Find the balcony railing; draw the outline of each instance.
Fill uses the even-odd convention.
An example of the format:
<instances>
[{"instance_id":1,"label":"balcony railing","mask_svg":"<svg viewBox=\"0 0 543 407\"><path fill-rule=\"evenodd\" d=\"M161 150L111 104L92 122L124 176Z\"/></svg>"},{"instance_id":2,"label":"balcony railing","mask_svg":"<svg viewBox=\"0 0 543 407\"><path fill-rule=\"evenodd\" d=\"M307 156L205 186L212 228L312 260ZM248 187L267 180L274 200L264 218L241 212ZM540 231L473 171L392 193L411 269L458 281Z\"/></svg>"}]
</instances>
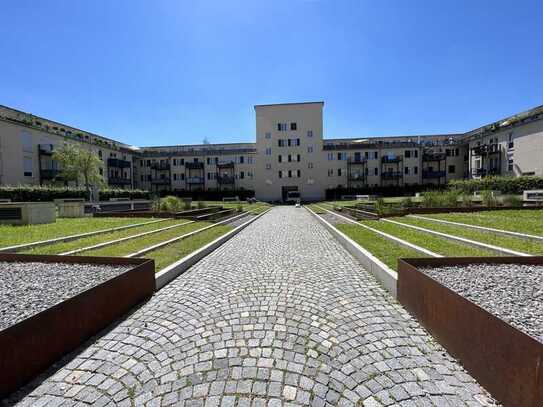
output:
<instances>
[{"instance_id":1,"label":"balcony railing","mask_svg":"<svg viewBox=\"0 0 543 407\"><path fill-rule=\"evenodd\" d=\"M228 176L222 175L224 176L218 176L217 178L217 182L220 184L234 184L234 177L232 176Z\"/></svg>"},{"instance_id":2,"label":"balcony railing","mask_svg":"<svg viewBox=\"0 0 543 407\"><path fill-rule=\"evenodd\" d=\"M185 167L188 169L202 169L202 171L204 167L204 163L202 162L196 162L198 163L192 162L185 162Z\"/></svg>"},{"instance_id":3,"label":"balcony railing","mask_svg":"<svg viewBox=\"0 0 543 407\"><path fill-rule=\"evenodd\" d=\"M403 173L401 171L391 172L387 171L389 172L382 172L381 175L382 179L387 180L394 180L399 179L403 177Z\"/></svg>"},{"instance_id":4,"label":"balcony railing","mask_svg":"<svg viewBox=\"0 0 543 407\"><path fill-rule=\"evenodd\" d=\"M158 185L168 185L170 184L170 180L167 178L152 178L151 180L151 184Z\"/></svg>"},{"instance_id":5,"label":"balcony railing","mask_svg":"<svg viewBox=\"0 0 543 407\"><path fill-rule=\"evenodd\" d=\"M131 165L130 161L114 158L108 158L107 163L109 167L122 168L129 168L132 166Z\"/></svg>"},{"instance_id":6,"label":"balcony railing","mask_svg":"<svg viewBox=\"0 0 543 407\"><path fill-rule=\"evenodd\" d=\"M109 177L108 179L108 183L111 185L131 185L131 180L130 178L118 177Z\"/></svg>"},{"instance_id":7,"label":"balcony railing","mask_svg":"<svg viewBox=\"0 0 543 407\"><path fill-rule=\"evenodd\" d=\"M60 170L56 169L42 169L40 172L40 178L43 180L49 180L53 179L61 177L60 176Z\"/></svg>"},{"instance_id":8,"label":"balcony railing","mask_svg":"<svg viewBox=\"0 0 543 407\"><path fill-rule=\"evenodd\" d=\"M352 174L348 174L348 180L351 181L364 181L365 179L365 178L364 174L350 173Z\"/></svg>"},{"instance_id":9,"label":"balcony railing","mask_svg":"<svg viewBox=\"0 0 543 407\"><path fill-rule=\"evenodd\" d=\"M383 164L384 163L398 163L402 161L403 160L402 156L383 156L381 160Z\"/></svg>"},{"instance_id":10,"label":"balcony railing","mask_svg":"<svg viewBox=\"0 0 543 407\"><path fill-rule=\"evenodd\" d=\"M224 161L222 162L217 162L216 165L217 167L222 168L233 168L235 164L234 163L233 161Z\"/></svg>"},{"instance_id":11,"label":"balcony railing","mask_svg":"<svg viewBox=\"0 0 543 407\"><path fill-rule=\"evenodd\" d=\"M474 147L471 149L472 153L472 155L477 156L479 156L485 154L497 154L501 152L500 145L496 143L492 143L494 144L486 144Z\"/></svg>"},{"instance_id":12,"label":"balcony railing","mask_svg":"<svg viewBox=\"0 0 543 407\"><path fill-rule=\"evenodd\" d=\"M484 177L485 176L496 175L500 175L501 172L499 168L491 168L487 170L488 169L482 168L472 169L472 175L475 176L480 176Z\"/></svg>"},{"instance_id":13,"label":"balcony railing","mask_svg":"<svg viewBox=\"0 0 543 407\"><path fill-rule=\"evenodd\" d=\"M153 162L155 163L151 163L151 169L158 170L156 171L161 171L170 170L170 164L166 162L161 162L163 163L157 162Z\"/></svg>"},{"instance_id":14,"label":"balcony railing","mask_svg":"<svg viewBox=\"0 0 543 407\"><path fill-rule=\"evenodd\" d=\"M446 171L423 170L422 175L423 178L439 178L446 177Z\"/></svg>"},{"instance_id":15,"label":"balcony railing","mask_svg":"<svg viewBox=\"0 0 543 407\"><path fill-rule=\"evenodd\" d=\"M187 177L186 179L186 183L189 184L203 184L204 182L204 177Z\"/></svg>"},{"instance_id":16,"label":"balcony railing","mask_svg":"<svg viewBox=\"0 0 543 407\"><path fill-rule=\"evenodd\" d=\"M357 159L356 158L350 159L348 160L348 164L351 165L362 165L366 164L367 160L366 158L362 157L361 157Z\"/></svg>"},{"instance_id":17,"label":"balcony railing","mask_svg":"<svg viewBox=\"0 0 543 407\"><path fill-rule=\"evenodd\" d=\"M423 161L427 162L434 161L441 161L446 160L446 154L442 152L424 152L422 157Z\"/></svg>"},{"instance_id":18,"label":"balcony railing","mask_svg":"<svg viewBox=\"0 0 543 407\"><path fill-rule=\"evenodd\" d=\"M38 147L39 154L44 155L51 155L53 154L54 146L53 144L39 144Z\"/></svg>"}]
</instances>

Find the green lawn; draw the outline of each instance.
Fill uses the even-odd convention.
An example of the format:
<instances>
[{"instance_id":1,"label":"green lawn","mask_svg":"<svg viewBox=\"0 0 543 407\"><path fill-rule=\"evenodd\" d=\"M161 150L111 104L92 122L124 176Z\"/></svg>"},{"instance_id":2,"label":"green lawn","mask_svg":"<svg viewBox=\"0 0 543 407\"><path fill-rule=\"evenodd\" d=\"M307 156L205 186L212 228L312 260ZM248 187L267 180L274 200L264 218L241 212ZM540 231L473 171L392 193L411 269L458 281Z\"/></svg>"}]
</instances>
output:
<instances>
[{"instance_id":1,"label":"green lawn","mask_svg":"<svg viewBox=\"0 0 543 407\"><path fill-rule=\"evenodd\" d=\"M363 221L361 223L397 237L438 254L449 257L474 256L496 256L495 252L483 249L479 249L460 243L436 236L430 236L426 233L382 221Z\"/></svg>"},{"instance_id":2,"label":"green lawn","mask_svg":"<svg viewBox=\"0 0 543 407\"><path fill-rule=\"evenodd\" d=\"M422 215L421 216L463 223L506 230L516 232L539 235L543 236L543 210L539 209L531 210L502 210L482 212L464 213L457 213Z\"/></svg>"},{"instance_id":3,"label":"green lawn","mask_svg":"<svg viewBox=\"0 0 543 407\"><path fill-rule=\"evenodd\" d=\"M512 237L507 237L487 232L483 232L459 226L440 224L435 222L417 219L409 217L400 217L391 219L403 223L410 224L445 233L466 238L477 241L535 255L543 255L543 242L538 242Z\"/></svg>"},{"instance_id":4,"label":"green lawn","mask_svg":"<svg viewBox=\"0 0 543 407\"><path fill-rule=\"evenodd\" d=\"M158 271L182 258L233 229L231 225L220 225L197 234L193 236L171 244L155 251L149 253L144 256L146 258L155 259L155 270Z\"/></svg>"},{"instance_id":5,"label":"green lawn","mask_svg":"<svg viewBox=\"0 0 543 407\"><path fill-rule=\"evenodd\" d=\"M24 251L23 253L36 254L57 254L94 245L101 243L126 237L178 224L186 223L188 220L172 219L162 222L154 223L118 231L101 234L66 242L61 242L50 245L38 247ZM178 230L183 230L183 226L163 232L158 232L156 236L169 232L177 233Z\"/></svg>"},{"instance_id":6,"label":"green lawn","mask_svg":"<svg viewBox=\"0 0 543 407\"><path fill-rule=\"evenodd\" d=\"M0 247L3 247L46 240L56 238L106 229L133 224L143 223L152 221L157 219L149 218L98 218L87 217L83 218L58 218L55 223L36 225L12 226L14 225L0 225Z\"/></svg>"},{"instance_id":7,"label":"green lawn","mask_svg":"<svg viewBox=\"0 0 543 407\"><path fill-rule=\"evenodd\" d=\"M336 227L378 258L391 268L397 271L397 264L398 258L402 258L425 257L422 254L414 250L406 248L364 228L353 224L338 224Z\"/></svg>"},{"instance_id":8,"label":"green lawn","mask_svg":"<svg viewBox=\"0 0 543 407\"><path fill-rule=\"evenodd\" d=\"M212 224L208 222L196 222L180 227L150 235L105 247L80 253L80 255L91 256L105 256L122 257L156 244L210 225Z\"/></svg>"},{"instance_id":9,"label":"green lawn","mask_svg":"<svg viewBox=\"0 0 543 407\"><path fill-rule=\"evenodd\" d=\"M324 209L320 209L323 207L312 204L306 206L314 212L318 214L323 214L327 213Z\"/></svg>"}]
</instances>

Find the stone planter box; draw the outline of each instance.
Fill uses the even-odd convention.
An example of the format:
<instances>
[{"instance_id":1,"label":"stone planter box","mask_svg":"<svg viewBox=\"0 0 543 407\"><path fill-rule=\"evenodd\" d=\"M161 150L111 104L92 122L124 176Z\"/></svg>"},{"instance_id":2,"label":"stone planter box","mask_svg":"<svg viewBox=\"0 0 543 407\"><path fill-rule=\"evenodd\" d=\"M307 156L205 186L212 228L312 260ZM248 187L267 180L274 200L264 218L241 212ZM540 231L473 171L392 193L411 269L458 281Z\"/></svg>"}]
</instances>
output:
<instances>
[{"instance_id":1,"label":"stone planter box","mask_svg":"<svg viewBox=\"0 0 543 407\"><path fill-rule=\"evenodd\" d=\"M29 224L41 224L52 223L56 221L56 209L53 202L17 202L13 203L0 203L0 224L26 225Z\"/></svg>"},{"instance_id":2,"label":"stone planter box","mask_svg":"<svg viewBox=\"0 0 543 407\"><path fill-rule=\"evenodd\" d=\"M68 256L0 254L0 262L52 263L51 267L58 263L108 266L122 266L126 268L114 277L96 285L14 324L0 331L0 397L9 394L48 368L51 364L118 319L136 305L151 296L155 289L155 279L154 264L153 260L102 257Z\"/></svg>"},{"instance_id":3,"label":"stone planter box","mask_svg":"<svg viewBox=\"0 0 543 407\"><path fill-rule=\"evenodd\" d=\"M85 209L85 202L59 202L57 204L58 212L58 216L62 218L79 218L87 216L92 216L92 213L86 212Z\"/></svg>"},{"instance_id":4,"label":"stone planter box","mask_svg":"<svg viewBox=\"0 0 543 407\"><path fill-rule=\"evenodd\" d=\"M534 407L543 405L543 343L501 319L424 273L421 268L438 268L448 266L460 267L475 264L498 265L510 264L521 265L543 265L543 257L484 257L399 259L398 282L398 300L437 340L452 355L460 361L473 377L504 405L516 407Z\"/></svg>"}]
</instances>

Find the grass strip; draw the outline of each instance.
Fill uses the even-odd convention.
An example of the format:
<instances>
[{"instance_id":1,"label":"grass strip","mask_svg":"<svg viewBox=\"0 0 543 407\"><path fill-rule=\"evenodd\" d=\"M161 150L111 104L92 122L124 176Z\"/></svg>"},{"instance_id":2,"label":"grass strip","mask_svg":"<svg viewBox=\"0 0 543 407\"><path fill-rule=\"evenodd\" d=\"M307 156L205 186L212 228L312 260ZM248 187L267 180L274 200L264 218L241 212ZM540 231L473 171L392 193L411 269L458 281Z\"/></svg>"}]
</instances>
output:
<instances>
[{"instance_id":1,"label":"grass strip","mask_svg":"<svg viewBox=\"0 0 543 407\"><path fill-rule=\"evenodd\" d=\"M133 235L140 233L158 229L180 223L185 223L187 220L178 220L172 219L161 222L145 225L123 230L106 233L87 237L66 242L61 242L49 245L32 248L22 252L22 253L33 254L57 254L76 249L94 245L100 243Z\"/></svg>"},{"instance_id":2,"label":"grass strip","mask_svg":"<svg viewBox=\"0 0 543 407\"><path fill-rule=\"evenodd\" d=\"M336 227L338 229L370 252L384 263L394 270L397 270L397 262L399 258L427 257L414 250L406 248L383 237L369 230L353 224L337 224Z\"/></svg>"},{"instance_id":3,"label":"grass strip","mask_svg":"<svg viewBox=\"0 0 543 407\"><path fill-rule=\"evenodd\" d=\"M496 256L495 252L489 250L476 248L462 243L456 242L437 236L433 236L423 232L388 223L381 221L370 221L360 222L366 225L374 228L422 247L441 255L449 257L474 256Z\"/></svg>"},{"instance_id":4,"label":"grass strip","mask_svg":"<svg viewBox=\"0 0 543 407\"><path fill-rule=\"evenodd\" d=\"M477 241L509 249L534 255L539 255L543 254L543 243L519 238L504 236L488 232L482 232L458 226L442 224L408 217L391 218L398 222L422 227L451 235L458 236Z\"/></svg>"},{"instance_id":5,"label":"grass strip","mask_svg":"<svg viewBox=\"0 0 543 407\"><path fill-rule=\"evenodd\" d=\"M101 248L80 253L80 255L91 256L124 256L135 252L156 244L210 225L212 224L208 222L196 222L190 224L155 234L127 241Z\"/></svg>"},{"instance_id":6,"label":"grass strip","mask_svg":"<svg viewBox=\"0 0 543 407\"><path fill-rule=\"evenodd\" d=\"M314 204L309 204L311 205L307 205L307 207L317 214L326 214L327 212L319 206L318 206Z\"/></svg>"},{"instance_id":7,"label":"grass strip","mask_svg":"<svg viewBox=\"0 0 543 407\"><path fill-rule=\"evenodd\" d=\"M444 220L465 223L478 226L488 227L510 231L538 235L543 236L543 210L536 209L532 210L504 210L483 212L436 214L423 215L421 216Z\"/></svg>"},{"instance_id":8,"label":"grass strip","mask_svg":"<svg viewBox=\"0 0 543 407\"><path fill-rule=\"evenodd\" d=\"M233 229L233 227L229 225L218 225L218 226L202 232L183 240L171 244L147 254L143 257L155 260L155 269L157 272L169 265L179 260Z\"/></svg>"},{"instance_id":9,"label":"grass strip","mask_svg":"<svg viewBox=\"0 0 543 407\"><path fill-rule=\"evenodd\" d=\"M46 240L79 234L128 225L149 222L157 219L155 218L99 218L86 217L82 218L58 218L55 223L35 225L0 225L0 247L10 246ZM157 223L162 225L162 222Z\"/></svg>"}]
</instances>

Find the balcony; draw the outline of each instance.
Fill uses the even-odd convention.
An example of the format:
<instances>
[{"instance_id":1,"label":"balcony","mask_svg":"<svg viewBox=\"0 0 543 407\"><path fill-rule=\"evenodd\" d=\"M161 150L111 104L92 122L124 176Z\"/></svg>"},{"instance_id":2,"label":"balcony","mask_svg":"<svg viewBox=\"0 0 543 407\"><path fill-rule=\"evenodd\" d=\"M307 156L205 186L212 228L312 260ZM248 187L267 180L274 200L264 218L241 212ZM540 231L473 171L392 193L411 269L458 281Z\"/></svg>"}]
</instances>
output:
<instances>
[{"instance_id":1,"label":"balcony","mask_svg":"<svg viewBox=\"0 0 543 407\"><path fill-rule=\"evenodd\" d=\"M187 177L186 179L186 183L189 184L204 184L204 177Z\"/></svg>"},{"instance_id":2,"label":"balcony","mask_svg":"<svg viewBox=\"0 0 543 407\"><path fill-rule=\"evenodd\" d=\"M129 168L132 166L131 165L130 161L118 159L116 158L108 158L107 163L109 167L122 168Z\"/></svg>"},{"instance_id":3,"label":"balcony","mask_svg":"<svg viewBox=\"0 0 543 407\"><path fill-rule=\"evenodd\" d=\"M423 162L441 161L446 160L446 154L443 152L424 152L422 158Z\"/></svg>"},{"instance_id":4,"label":"balcony","mask_svg":"<svg viewBox=\"0 0 543 407\"><path fill-rule=\"evenodd\" d=\"M202 162L185 162L185 168L191 170L199 170L199 169L203 170L204 168L204 163Z\"/></svg>"},{"instance_id":5,"label":"balcony","mask_svg":"<svg viewBox=\"0 0 543 407\"><path fill-rule=\"evenodd\" d=\"M44 180L48 180L59 179L60 177L60 170L56 169L42 169L40 172L40 179Z\"/></svg>"},{"instance_id":6,"label":"balcony","mask_svg":"<svg viewBox=\"0 0 543 407\"><path fill-rule=\"evenodd\" d=\"M397 180L403 177L403 173L400 171L393 172L387 171L389 172L382 172L381 174L381 178L385 180Z\"/></svg>"},{"instance_id":7,"label":"balcony","mask_svg":"<svg viewBox=\"0 0 543 407\"><path fill-rule=\"evenodd\" d=\"M168 185L170 184L170 180L167 178L152 178L150 182L154 185Z\"/></svg>"},{"instance_id":8,"label":"balcony","mask_svg":"<svg viewBox=\"0 0 543 407\"><path fill-rule=\"evenodd\" d=\"M113 185L131 185L131 183L132 183L130 178L116 177L109 177L108 180L108 184Z\"/></svg>"},{"instance_id":9,"label":"balcony","mask_svg":"<svg viewBox=\"0 0 543 407\"><path fill-rule=\"evenodd\" d=\"M38 147L38 151L40 155L51 155L53 154L54 146L53 144L39 144Z\"/></svg>"},{"instance_id":10,"label":"balcony","mask_svg":"<svg viewBox=\"0 0 543 407\"><path fill-rule=\"evenodd\" d=\"M437 178L441 178L446 177L446 171L423 170L422 173L422 178L433 179Z\"/></svg>"},{"instance_id":11,"label":"balcony","mask_svg":"<svg viewBox=\"0 0 543 407\"><path fill-rule=\"evenodd\" d=\"M358 181L362 182L365 181L365 178L364 174L352 173L350 174L348 174L348 180L351 181Z\"/></svg>"},{"instance_id":12,"label":"balcony","mask_svg":"<svg viewBox=\"0 0 543 407\"><path fill-rule=\"evenodd\" d=\"M362 157L358 158L360 159L349 159L348 161L348 165L365 165L367 161L366 158Z\"/></svg>"},{"instance_id":13,"label":"balcony","mask_svg":"<svg viewBox=\"0 0 543 407\"><path fill-rule=\"evenodd\" d=\"M234 177L232 176L222 175L224 176L217 176L217 183L222 184L220 185L230 184L234 184Z\"/></svg>"},{"instance_id":14,"label":"balcony","mask_svg":"<svg viewBox=\"0 0 543 407\"><path fill-rule=\"evenodd\" d=\"M491 176L500 175L501 172L499 168L491 168L487 170L488 169L483 168L479 168L477 169L473 169L472 172L472 176L476 176L480 177Z\"/></svg>"},{"instance_id":15,"label":"balcony","mask_svg":"<svg viewBox=\"0 0 543 407\"><path fill-rule=\"evenodd\" d=\"M169 171L170 169L170 164L166 162L153 162L155 163L151 163L151 169L158 171Z\"/></svg>"},{"instance_id":16,"label":"balcony","mask_svg":"<svg viewBox=\"0 0 543 407\"><path fill-rule=\"evenodd\" d=\"M498 154L501 152L500 145L495 143L491 144L486 144L474 147L470 150L472 151L472 155L476 156L480 156L484 154L488 155L491 154Z\"/></svg>"},{"instance_id":17,"label":"balcony","mask_svg":"<svg viewBox=\"0 0 543 407\"><path fill-rule=\"evenodd\" d=\"M219 168L234 168L234 164L235 165L233 161L230 161L226 162L217 162L216 165Z\"/></svg>"},{"instance_id":18,"label":"balcony","mask_svg":"<svg viewBox=\"0 0 543 407\"><path fill-rule=\"evenodd\" d=\"M386 164L399 163L403 160L403 157L401 156L383 156L381 160L381 162Z\"/></svg>"}]
</instances>

